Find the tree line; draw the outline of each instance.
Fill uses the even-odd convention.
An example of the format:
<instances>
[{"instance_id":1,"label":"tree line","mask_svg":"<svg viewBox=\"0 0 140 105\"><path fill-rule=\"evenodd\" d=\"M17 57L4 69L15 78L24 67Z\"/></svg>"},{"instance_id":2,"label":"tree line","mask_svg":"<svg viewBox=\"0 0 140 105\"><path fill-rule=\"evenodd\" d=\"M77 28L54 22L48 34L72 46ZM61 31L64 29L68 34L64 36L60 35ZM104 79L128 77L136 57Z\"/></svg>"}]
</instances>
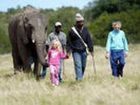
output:
<instances>
[{"instance_id":1,"label":"tree line","mask_svg":"<svg viewBox=\"0 0 140 105\"><path fill-rule=\"evenodd\" d=\"M45 14L48 19L48 32L49 34L52 30L53 32L54 24L56 21L60 21L62 23L63 27L63 31L66 33L68 33L69 29L74 25L75 21L75 13L80 12L85 18L85 23L89 30L93 38L95 46L96 45L106 46L105 45L108 32L113 28L111 28L111 24L113 21L120 20L122 23L122 28L126 33L128 40L129 43L140 43L140 30L139 32L140 26L140 1L138 0L92 0L94 1L88 3L83 10L75 7L63 7L56 9L58 10L48 9L41 9L41 12ZM0 12L0 54L7 53L11 51L11 48L8 35L8 22L11 16L21 11L24 7L22 8L19 6L16 7L18 8L10 8L6 11L8 12Z\"/></svg>"}]
</instances>

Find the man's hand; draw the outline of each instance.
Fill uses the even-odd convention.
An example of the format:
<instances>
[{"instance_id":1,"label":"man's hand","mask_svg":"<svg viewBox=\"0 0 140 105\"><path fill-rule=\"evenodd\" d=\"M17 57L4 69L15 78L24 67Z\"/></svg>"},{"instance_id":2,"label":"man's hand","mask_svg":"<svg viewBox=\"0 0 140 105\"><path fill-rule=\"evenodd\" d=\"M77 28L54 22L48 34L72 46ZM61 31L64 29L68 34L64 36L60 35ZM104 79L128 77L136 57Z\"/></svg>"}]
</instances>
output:
<instances>
[{"instance_id":1,"label":"man's hand","mask_svg":"<svg viewBox=\"0 0 140 105\"><path fill-rule=\"evenodd\" d=\"M93 58L94 57L94 53L92 52L90 52L90 54Z\"/></svg>"},{"instance_id":2,"label":"man's hand","mask_svg":"<svg viewBox=\"0 0 140 105\"><path fill-rule=\"evenodd\" d=\"M70 53L66 53L66 57L69 58L70 58Z\"/></svg>"},{"instance_id":3,"label":"man's hand","mask_svg":"<svg viewBox=\"0 0 140 105\"><path fill-rule=\"evenodd\" d=\"M108 59L110 57L110 53L108 52L106 52L105 58Z\"/></svg>"}]
</instances>

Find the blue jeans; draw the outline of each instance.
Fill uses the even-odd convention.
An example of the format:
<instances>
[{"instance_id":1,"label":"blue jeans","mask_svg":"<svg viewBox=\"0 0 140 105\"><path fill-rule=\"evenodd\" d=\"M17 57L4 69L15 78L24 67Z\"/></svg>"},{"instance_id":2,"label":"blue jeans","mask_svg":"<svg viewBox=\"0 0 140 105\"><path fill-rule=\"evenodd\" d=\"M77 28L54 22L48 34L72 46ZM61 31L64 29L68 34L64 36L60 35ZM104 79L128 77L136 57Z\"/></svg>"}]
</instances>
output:
<instances>
[{"instance_id":1,"label":"blue jeans","mask_svg":"<svg viewBox=\"0 0 140 105\"><path fill-rule=\"evenodd\" d=\"M83 78L86 66L87 55L86 51L81 51L83 52L72 52L74 64L75 68L76 80L82 80Z\"/></svg>"},{"instance_id":2,"label":"blue jeans","mask_svg":"<svg viewBox=\"0 0 140 105\"><path fill-rule=\"evenodd\" d=\"M42 69L41 77L44 78L46 77L47 69L47 67L45 66L43 66Z\"/></svg>"},{"instance_id":3,"label":"blue jeans","mask_svg":"<svg viewBox=\"0 0 140 105\"><path fill-rule=\"evenodd\" d=\"M124 51L122 50L116 50L118 51L114 50L111 50L110 60L112 72L112 74L114 77L118 77L121 76L122 78L123 74L123 70L125 63Z\"/></svg>"},{"instance_id":4,"label":"blue jeans","mask_svg":"<svg viewBox=\"0 0 140 105\"><path fill-rule=\"evenodd\" d=\"M63 76L62 75L64 67L63 69L63 67L64 59L62 59L61 58L60 63L59 76L59 82L62 82L62 78Z\"/></svg>"}]
</instances>

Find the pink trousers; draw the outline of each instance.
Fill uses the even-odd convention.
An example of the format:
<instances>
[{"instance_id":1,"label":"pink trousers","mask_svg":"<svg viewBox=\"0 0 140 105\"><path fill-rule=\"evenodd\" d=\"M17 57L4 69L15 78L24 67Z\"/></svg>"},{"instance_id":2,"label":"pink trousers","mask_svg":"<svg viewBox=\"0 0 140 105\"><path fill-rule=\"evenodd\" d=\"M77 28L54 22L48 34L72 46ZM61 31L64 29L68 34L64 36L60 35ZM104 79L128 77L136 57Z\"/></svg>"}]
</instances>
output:
<instances>
[{"instance_id":1,"label":"pink trousers","mask_svg":"<svg viewBox=\"0 0 140 105\"><path fill-rule=\"evenodd\" d=\"M59 67L61 66L57 65L50 65L50 79L52 84L59 85Z\"/></svg>"}]
</instances>

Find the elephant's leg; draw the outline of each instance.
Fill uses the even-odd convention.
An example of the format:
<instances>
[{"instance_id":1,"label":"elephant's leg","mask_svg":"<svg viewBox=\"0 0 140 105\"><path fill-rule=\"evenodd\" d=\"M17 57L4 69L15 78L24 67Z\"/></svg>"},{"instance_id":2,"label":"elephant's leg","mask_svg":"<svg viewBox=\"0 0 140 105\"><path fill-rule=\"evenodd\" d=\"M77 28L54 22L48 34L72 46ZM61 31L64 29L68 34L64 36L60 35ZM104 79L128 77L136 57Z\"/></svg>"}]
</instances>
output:
<instances>
[{"instance_id":1,"label":"elephant's leg","mask_svg":"<svg viewBox=\"0 0 140 105\"><path fill-rule=\"evenodd\" d=\"M41 64L39 64L39 60L37 59L35 59L34 69L33 73L34 71L34 75L35 75L37 80L41 79L40 78L40 76Z\"/></svg>"},{"instance_id":2,"label":"elephant's leg","mask_svg":"<svg viewBox=\"0 0 140 105\"><path fill-rule=\"evenodd\" d=\"M23 69L24 72L27 73L31 72L31 65L28 64L24 64Z\"/></svg>"},{"instance_id":3,"label":"elephant's leg","mask_svg":"<svg viewBox=\"0 0 140 105\"><path fill-rule=\"evenodd\" d=\"M28 46L24 45L21 40L20 42L19 40L18 47L20 50L19 51L20 57L22 61L23 65L22 67L24 72L28 72L26 73L31 72L31 68L30 59L30 53L28 49Z\"/></svg>"},{"instance_id":4,"label":"elephant's leg","mask_svg":"<svg viewBox=\"0 0 140 105\"><path fill-rule=\"evenodd\" d=\"M23 69L25 73L27 73L31 72L31 68L30 57L28 55L27 59L24 55L23 57L24 57L26 58L22 58L23 62Z\"/></svg>"},{"instance_id":5,"label":"elephant's leg","mask_svg":"<svg viewBox=\"0 0 140 105\"><path fill-rule=\"evenodd\" d=\"M17 72L21 72L22 71L21 66L22 68L22 62L19 55L17 48L14 48L13 46L12 51L13 62L14 68L14 74L17 74Z\"/></svg>"},{"instance_id":6,"label":"elephant's leg","mask_svg":"<svg viewBox=\"0 0 140 105\"><path fill-rule=\"evenodd\" d=\"M31 68L31 62L30 62L32 57L28 56L29 55L25 55L23 56L22 57L23 62L24 66L23 64L23 69L25 73L28 73L32 71Z\"/></svg>"},{"instance_id":7,"label":"elephant's leg","mask_svg":"<svg viewBox=\"0 0 140 105\"><path fill-rule=\"evenodd\" d=\"M14 72L15 74L20 71L21 71L22 62L19 55L18 49L17 38L16 31L16 27L15 20L14 20L10 22L9 25L8 29L9 33L9 37L12 47L12 54L13 62Z\"/></svg>"}]
</instances>

